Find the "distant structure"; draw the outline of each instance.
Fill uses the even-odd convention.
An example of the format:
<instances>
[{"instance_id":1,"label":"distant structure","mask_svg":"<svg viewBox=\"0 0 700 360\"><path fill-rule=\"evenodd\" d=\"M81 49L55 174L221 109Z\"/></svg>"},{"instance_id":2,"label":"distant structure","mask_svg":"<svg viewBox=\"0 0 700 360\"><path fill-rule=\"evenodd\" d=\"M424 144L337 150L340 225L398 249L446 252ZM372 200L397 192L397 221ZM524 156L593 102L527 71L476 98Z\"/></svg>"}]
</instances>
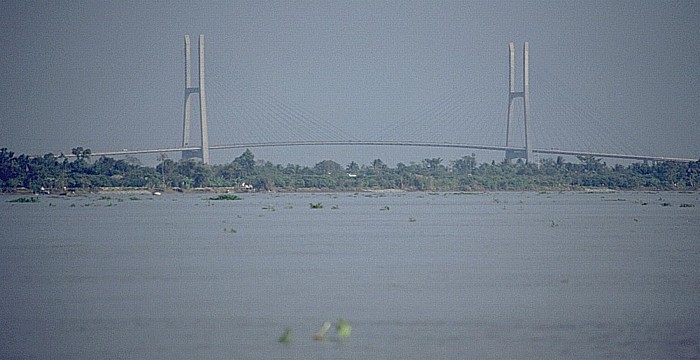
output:
<instances>
[{"instance_id":1,"label":"distant structure","mask_svg":"<svg viewBox=\"0 0 700 360\"><path fill-rule=\"evenodd\" d=\"M533 161L529 124L530 120L529 108L530 110L529 93L529 65L528 52L529 54L528 42L524 42L523 55L523 91L515 91L515 74L514 45L512 41L509 44L509 89L506 136L506 147L514 146L512 139L514 130L513 127L513 107L515 98L523 98L524 120L524 144L525 150L506 150L506 162L518 158L524 158L528 163Z\"/></svg>"},{"instance_id":2,"label":"distant structure","mask_svg":"<svg viewBox=\"0 0 700 360\"><path fill-rule=\"evenodd\" d=\"M190 147L190 133L191 127L190 116L191 108L190 103L191 95L198 93L199 97L201 145L200 150L182 150L182 159L196 158L200 158L204 164L209 164L209 149L207 123L204 72L204 37L201 33L199 36L199 75L198 79L199 83L199 87L191 87L191 81L190 58L190 39L189 35L185 35L185 81L184 104L183 131L183 138L182 147Z\"/></svg>"}]
</instances>

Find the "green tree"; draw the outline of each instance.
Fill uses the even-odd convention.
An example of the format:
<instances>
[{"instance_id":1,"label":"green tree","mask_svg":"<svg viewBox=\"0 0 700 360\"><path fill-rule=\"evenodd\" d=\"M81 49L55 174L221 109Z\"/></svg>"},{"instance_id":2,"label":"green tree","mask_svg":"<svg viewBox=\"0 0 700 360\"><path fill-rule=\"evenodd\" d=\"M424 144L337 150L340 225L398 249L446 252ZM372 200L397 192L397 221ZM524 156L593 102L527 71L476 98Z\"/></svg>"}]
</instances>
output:
<instances>
[{"instance_id":1,"label":"green tree","mask_svg":"<svg viewBox=\"0 0 700 360\"><path fill-rule=\"evenodd\" d=\"M75 157L76 155L77 160L86 159L84 160L89 160L91 154L91 150L89 149L85 149L82 147L77 147L72 149L72 153Z\"/></svg>"},{"instance_id":2,"label":"green tree","mask_svg":"<svg viewBox=\"0 0 700 360\"><path fill-rule=\"evenodd\" d=\"M356 162L352 161L346 168L347 173L356 174L360 171L360 167L359 166Z\"/></svg>"},{"instance_id":3,"label":"green tree","mask_svg":"<svg viewBox=\"0 0 700 360\"><path fill-rule=\"evenodd\" d=\"M388 170L388 166L380 159L374 159L372 163L372 167L371 167L373 174L377 175L381 175Z\"/></svg>"},{"instance_id":4,"label":"green tree","mask_svg":"<svg viewBox=\"0 0 700 360\"><path fill-rule=\"evenodd\" d=\"M331 160L324 160L314 165L314 171L318 174L327 175L331 175L335 176L344 174L344 170L341 165Z\"/></svg>"},{"instance_id":5,"label":"green tree","mask_svg":"<svg viewBox=\"0 0 700 360\"><path fill-rule=\"evenodd\" d=\"M439 158L432 158L430 159L425 159L423 160L423 164L426 168L431 170L431 172L436 172L440 171L444 169L444 165L441 165L443 159Z\"/></svg>"},{"instance_id":6,"label":"green tree","mask_svg":"<svg viewBox=\"0 0 700 360\"><path fill-rule=\"evenodd\" d=\"M171 168L172 170L173 161L169 159L167 154L165 153L160 153L158 159L160 162L156 169L160 172L161 176L162 187L165 189L167 187L166 174L167 172L168 174ZM166 168L168 168L168 171L166 171Z\"/></svg>"},{"instance_id":7,"label":"green tree","mask_svg":"<svg viewBox=\"0 0 700 360\"><path fill-rule=\"evenodd\" d=\"M91 149L85 149L82 147L77 147L72 149L72 153L77 159L71 164L72 170L81 173L89 171L88 168L88 162L90 158L91 153Z\"/></svg>"},{"instance_id":8,"label":"green tree","mask_svg":"<svg viewBox=\"0 0 700 360\"><path fill-rule=\"evenodd\" d=\"M600 159L593 156L577 156L578 159L583 165L584 172L599 172L604 171L605 165Z\"/></svg>"},{"instance_id":9,"label":"green tree","mask_svg":"<svg viewBox=\"0 0 700 360\"><path fill-rule=\"evenodd\" d=\"M179 186L185 188L195 187L196 188L208 186L212 175L212 168L195 159L180 160L176 165L176 173L180 179Z\"/></svg>"},{"instance_id":10,"label":"green tree","mask_svg":"<svg viewBox=\"0 0 700 360\"><path fill-rule=\"evenodd\" d=\"M0 184L4 188L14 188L18 185L17 181L20 174L19 164L13 153L6 148L2 148L0 151Z\"/></svg>"},{"instance_id":11,"label":"green tree","mask_svg":"<svg viewBox=\"0 0 700 360\"><path fill-rule=\"evenodd\" d=\"M453 170L458 174L462 175L471 174L477 166L477 164L474 153L470 156L465 156L460 159L453 161L452 166Z\"/></svg>"},{"instance_id":12,"label":"green tree","mask_svg":"<svg viewBox=\"0 0 700 360\"><path fill-rule=\"evenodd\" d=\"M253 153L247 148L244 153L238 157L234 159L233 163L234 163L240 167L243 176L253 175L255 167L255 161Z\"/></svg>"}]
</instances>

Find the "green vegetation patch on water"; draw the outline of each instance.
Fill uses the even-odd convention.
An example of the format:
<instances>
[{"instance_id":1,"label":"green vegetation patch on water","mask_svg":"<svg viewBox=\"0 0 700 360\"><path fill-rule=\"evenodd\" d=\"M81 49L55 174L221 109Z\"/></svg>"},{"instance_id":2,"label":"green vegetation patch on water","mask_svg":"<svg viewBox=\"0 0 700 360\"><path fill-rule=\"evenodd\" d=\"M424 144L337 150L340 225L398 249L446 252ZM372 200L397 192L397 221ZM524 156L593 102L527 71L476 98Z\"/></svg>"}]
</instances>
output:
<instances>
[{"instance_id":1,"label":"green vegetation patch on water","mask_svg":"<svg viewBox=\"0 0 700 360\"><path fill-rule=\"evenodd\" d=\"M222 194L217 196L208 198L208 200L212 200L216 201L223 200L242 200L242 198L234 194Z\"/></svg>"},{"instance_id":2,"label":"green vegetation patch on water","mask_svg":"<svg viewBox=\"0 0 700 360\"><path fill-rule=\"evenodd\" d=\"M337 332L338 336L341 340L347 340L350 338L351 334L351 327L349 322L345 319L341 318L340 320L339 318L336 327Z\"/></svg>"},{"instance_id":3,"label":"green vegetation patch on water","mask_svg":"<svg viewBox=\"0 0 700 360\"><path fill-rule=\"evenodd\" d=\"M38 197L21 197L12 200L8 200L8 202L13 203L38 203L39 201Z\"/></svg>"},{"instance_id":4,"label":"green vegetation patch on water","mask_svg":"<svg viewBox=\"0 0 700 360\"><path fill-rule=\"evenodd\" d=\"M292 333L292 331L290 327L286 327L283 334L278 340L281 343L285 344L289 344L293 342Z\"/></svg>"}]
</instances>

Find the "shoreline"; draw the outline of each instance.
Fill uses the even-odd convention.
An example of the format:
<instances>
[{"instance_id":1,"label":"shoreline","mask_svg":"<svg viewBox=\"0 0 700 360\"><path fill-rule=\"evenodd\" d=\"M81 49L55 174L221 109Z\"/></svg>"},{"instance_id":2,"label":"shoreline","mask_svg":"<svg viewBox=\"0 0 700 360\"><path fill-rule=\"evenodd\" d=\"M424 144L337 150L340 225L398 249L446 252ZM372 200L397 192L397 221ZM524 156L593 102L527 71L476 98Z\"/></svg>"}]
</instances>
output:
<instances>
[{"instance_id":1,"label":"shoreline","mask_svg":"<svg viewBox=\"0 0 700 360\"><path fill-rule=\"evenodd\" d=\"M402 193L445 193L468 194L500 193L533 192L545 193L552 192L563 193L567 192L578 193L605 193L628 192L672 192L694 194L700 194L700 190L690 189L661 189L649 188L627 189L594 188L576 188L562 189L558 188L542 189L484 190L415 190L393 189L363 189L343 190L312 188L280 189L253 191L227 187L216 188L212 187L187 189L176 188L160 189L117 187L103 187L101 188L79 189L71 189L64 191L49 189L41 193L34 192L29 189L23 189L3 190L0 194L5 195L50 196L77 196L91 194L141 195L184 194L223 194L230 193L235 194L258 193L379 193L383 194Z\"/></svg>"}]
</instances>

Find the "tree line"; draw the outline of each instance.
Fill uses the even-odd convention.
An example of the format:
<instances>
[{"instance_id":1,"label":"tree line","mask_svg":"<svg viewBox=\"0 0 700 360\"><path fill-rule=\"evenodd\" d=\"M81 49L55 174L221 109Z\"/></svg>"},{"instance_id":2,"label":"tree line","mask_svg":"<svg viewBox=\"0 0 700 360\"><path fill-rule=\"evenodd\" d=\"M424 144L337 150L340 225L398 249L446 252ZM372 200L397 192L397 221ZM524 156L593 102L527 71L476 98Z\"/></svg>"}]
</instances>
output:
<instances>
[{"instance_id":1,"label":"tree line","mask_svg":"<svg viewBox=\"0 0 700 360\"><path fill-rule=\"evenodd\" d=\"M175 161L162 154L156 167L143 166L137 158L116 159L104 156L91 160L91 150L79 147L72 150L74 158L49 153L40 157L17 156L6 148L0 149L0 188L5 192L26 189L37 191L44 189L62 189L89 190L108 187L180 189L228 187L238 188L247 183L259 190L282 191L310 190L353 191L369 189L392 189L412 191L563 190L586 188L677 190L700 190L700 161L687 163L679 162L632 163L626 166L618 164L610 166L597 157L578 157L576 162L568 162L562 157L541 159L539 163L527 163L522 161L478 163L474 153L449 162L439 158L432 158L408 164L399 163L392 167L377 159L367 166L352 162L345 166L331 160L323 160L312 167L290 164L282 165L256 159L251 151L247 150L227 164L208 165L194 159Z\"/></svg>"}]
</instances>

